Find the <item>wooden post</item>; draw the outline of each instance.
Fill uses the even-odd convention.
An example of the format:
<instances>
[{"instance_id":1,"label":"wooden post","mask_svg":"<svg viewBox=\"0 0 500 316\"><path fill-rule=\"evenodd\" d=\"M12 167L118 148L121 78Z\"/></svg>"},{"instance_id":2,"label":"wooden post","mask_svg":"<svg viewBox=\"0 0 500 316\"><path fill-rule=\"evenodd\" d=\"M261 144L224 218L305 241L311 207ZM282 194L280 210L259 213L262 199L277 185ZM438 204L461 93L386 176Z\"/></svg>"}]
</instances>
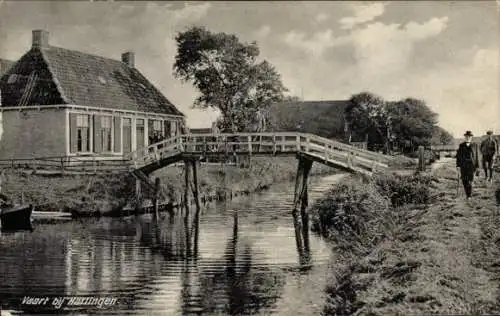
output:
<instances>
[{"instance_id":1,"label":"wooden post","mask_svg":"<svg viewBox=\"0 0 500 316\"><path fill-rule=\"evenodd\" d=\"M422 171L421 172L425 171L425 153L424 148L423 146L419 146L418 149L418 171Z\"/></svg>"},{"instance_id":2,"label":"wooden post","mask_svg":"<svg viewBox=\"0 0 500 316\"><path fill-rule=\"evenodd\" d=\"M64 158L61 158L61 174L64 174L65 172L64 162Z\"/></svg>"},{"instance_id":3,"label":"wooden post","mask_svg":"<svg viewBox=\"0 0 500 316\"><path fill-rule=\"evenodd\" d=\"M302 257L303 251L303 245L302 238L303 240L302 230L302 226L300 218L298 212L293 212L293 218L295 233L296 246L300 257Z\"/></svg>"},{"instance_id":4,"label":"wooden post","mask_svg":"<svg viewBox=\"0 0 500 316\"><path fill-rule=\"evenodd\" d=\"M294 213L300 209L301 211L307 207L307 188L308 176L312 166L313 161L303 157L298 157L298 166L296 178L294 197Z\"/></svg>"},{"instance_id":5,"label":"wooden post","mask_svg":"<svg viewBox=\"0 0 500 316\"><path fill-rule=\"evenodd\" d=\"M273 155L276 155L276 135L273 135Z\"/></svg>"},{"instance_id":6,"label":"wooden post","mask_svg":"<svg viewBox=\"0 0 500 316\"><path fill-rule=\"evenodd\" d=\"M155 180L155 184L153 201L154 209L154 219L157 220L159 219L159 198L159 194L161 186L161 180L157 177Z\"/></svg>"}]
</instances>

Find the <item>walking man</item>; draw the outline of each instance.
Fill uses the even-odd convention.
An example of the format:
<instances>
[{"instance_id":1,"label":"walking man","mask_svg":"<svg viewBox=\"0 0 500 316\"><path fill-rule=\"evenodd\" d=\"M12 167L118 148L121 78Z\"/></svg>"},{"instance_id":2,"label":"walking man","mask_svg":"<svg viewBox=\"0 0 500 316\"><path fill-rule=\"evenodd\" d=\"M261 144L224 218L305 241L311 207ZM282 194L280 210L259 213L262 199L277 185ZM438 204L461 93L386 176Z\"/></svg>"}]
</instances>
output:
<instances>
[{"instance_id":1,"label":"walking man","mask_svg":"<svg viewBox=\"0 0 500 316\"><path fill-rule=\"evenodd\" d=\"M487 139L483 140L480 146L482 157L482 164L485 174L485 179L490 182L492 182L493 166L496 156L498 153L498 146L497 141L493 137L493 131L487 131Z\"/></svg>"},{"instance_id":2,"label":"walking man","mask_svg":"<svg viewBox=\"0 0 500 316\"><path fill-rule=\"evenodd\" d=\"M479 167L478 152L477 144L473 143L472 140L473 135L470 131L466 131L465 135L465 141L460 144L456 156L456 166L460 176L466 194L467 200L470 200L472 193L472 186L474 175Z\"/></svg>"}]
</instances>

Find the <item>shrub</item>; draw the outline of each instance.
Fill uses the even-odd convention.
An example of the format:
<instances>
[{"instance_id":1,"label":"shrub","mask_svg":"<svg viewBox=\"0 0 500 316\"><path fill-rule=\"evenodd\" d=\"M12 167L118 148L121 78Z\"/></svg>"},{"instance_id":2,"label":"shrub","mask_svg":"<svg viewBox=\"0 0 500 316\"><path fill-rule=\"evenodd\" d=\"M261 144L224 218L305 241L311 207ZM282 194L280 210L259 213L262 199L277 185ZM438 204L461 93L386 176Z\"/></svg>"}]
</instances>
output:
<instances>
[{"instance_id":1,"label":"shrub","mask_svg":"<svg viewBox=\"0 0 500 316\"><path fill-rule=\"evenodd\" d=\"M390 166L392 167L399 168L414 168L417 164L417 160L413 158L407 157L403 155L397 155L392 158L390 162Z\"/></svg>"},{"instance_id":2,"label":"shrub","mask_svg":"<svg viewBox=\"0 0 500 316\"><path fill-rule=\"evenodd\" d=\"M317 201L313 207L312 213L312 230L318 232L327 238L334 240L340 248L347 248L352 251L364 251L377 242L379 238L383 236L383 229L385 214L388 210L389 205L387 199L381 195L373 183L348 182L330 189L323 198Z\"/></svg>"},{"instance_id":3,"label":"shrub","mask_svg":"<svg viewBox=\"0 0 500 316\"><path fill-rule=\"evenodd\" d=\"M315 203L311 211L312 217L312 230L335 242L338 247L357 253L367 251L386 235L391 234L390 227L393 217L398 215L396 209L407 204L421 204L430 202L430 189L433 178L426 175L401 176L396 174L379 174L365 184L358 181L349 181L331 188L324 196Z\"/></svg>"},{"instance_id":4,"label":"shrub","mask_svg":"<svg viewBox=\"0 0 500 316\"><path fill-rule=\"evenodd\" d=\"M433 177L423 174L417 174L409 176L407 175L404 176L396 174L377 174L374 178L375 185L376 185L379 192L390 200L393 207L397 207L409 204L426 204L430 202L430 188L434 179Z\"/></svg>"}]
</instances>

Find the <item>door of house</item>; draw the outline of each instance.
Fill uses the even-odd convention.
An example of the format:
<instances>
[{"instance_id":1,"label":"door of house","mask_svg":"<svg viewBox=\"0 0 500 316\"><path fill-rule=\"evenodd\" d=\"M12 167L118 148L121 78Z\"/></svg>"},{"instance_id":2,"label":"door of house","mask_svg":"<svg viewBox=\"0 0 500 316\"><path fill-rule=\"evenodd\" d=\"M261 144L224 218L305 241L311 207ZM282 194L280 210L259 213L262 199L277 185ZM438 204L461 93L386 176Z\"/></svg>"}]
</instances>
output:
<instances>
[{"instance_id":1,"label":"door of house","mask_svg":"<svg viewBox=\"0 0 500 316\"><path fill-rule=\"evenodd\" d=\"M123 118L123 153L127 153L131 152L132 148L132 136L131 119L129 118Z\"/></svg>"}]
</instances>

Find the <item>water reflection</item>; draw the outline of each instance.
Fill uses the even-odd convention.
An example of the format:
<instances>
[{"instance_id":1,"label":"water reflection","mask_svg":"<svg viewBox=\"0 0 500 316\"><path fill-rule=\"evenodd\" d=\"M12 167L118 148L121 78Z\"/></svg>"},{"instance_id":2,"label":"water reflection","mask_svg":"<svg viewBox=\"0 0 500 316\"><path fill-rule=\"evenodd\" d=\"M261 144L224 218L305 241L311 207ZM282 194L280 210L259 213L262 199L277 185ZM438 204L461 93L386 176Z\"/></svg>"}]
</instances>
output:
<instances>
[{"instance_id":1,"label":"water reflection","mask_svg":"<svg viewBox=\"0 0 500 316\"><path fill-rule=\"evenodd\" d=\"M4 301L10 297L20 298L25 295L108 295L119 298L119 304L112 309L102 310L100 314L132 315L227 314L231 315L250 314L284 314L300 311L307 314L315 314L315 306L322 306L321 292L327 270L324 264L329 261L331 253L329 247L315 235L308 236L308 225L301 220L300 235L294 234L298 224L293 222L290 215L292 198L282 192L292 192L285 186L258 196L245 198L226 205L215 205L200 214L183 211L175 215L163 215L156 221L149 215L119 219L88 220L54 225L41 225L32 233L0 237L0 283L4 285L0 292L3 303L16 308L14 301ZM96 314L94 309L87 314Z\"/></svg>"},{"instance_id":2,"label":"water reflection","mask_svg":"<svg viewBox=\"0 0 500 316\"><path fill-rule=\"evenodd\" d=\"M299 258L299 266L302 271L306 271L312 267L312 257L310 249L309 232L309 225L308 220L302 221L295 216L293 216L293 221L297 251Z\"/></svg>"}]
</instances>

